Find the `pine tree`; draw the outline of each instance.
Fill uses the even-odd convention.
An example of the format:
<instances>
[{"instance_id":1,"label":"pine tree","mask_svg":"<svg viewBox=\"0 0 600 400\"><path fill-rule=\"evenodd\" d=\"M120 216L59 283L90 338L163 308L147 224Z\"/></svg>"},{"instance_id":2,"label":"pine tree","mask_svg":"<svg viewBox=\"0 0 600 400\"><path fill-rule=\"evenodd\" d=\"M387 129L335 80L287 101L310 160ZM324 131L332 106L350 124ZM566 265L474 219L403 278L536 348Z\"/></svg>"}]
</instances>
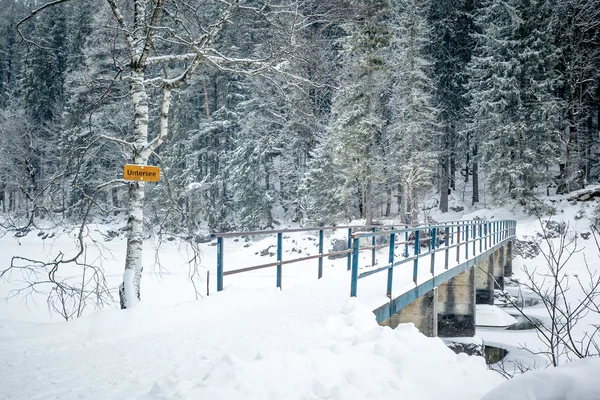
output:
<instances>
[{"instance_id":1,"label":"pine tree","mask_svg":"<svg viewBox=\"0 0 600 400\"><path fill-rule=\"evenodd\" d=\"M598 137L599 127L598 121L600 88L600 49L597 44L600 31L598 24L600 17L600 0L564 0L552 3L552 17L551 21L559 54L559 94L564 103L563 126L560 133L561 152L559 185L556 191L563 193L582 188L589 178L600 176L600 164L597 157L599 145Z\"/></svg>"},{"instance_id":2,"label":"pine tree","mask_svg":"<svg viewBox=\"0 0 600 400\"><path fill-rule=\"evenodd\" d=\"M470 81L468 85L470 101L469 111L470 121L465 131L479 143L481 161L486 169L489 188L497 197L508 194L511 198L526 202L534 193L535 186L540 183L547 184L546 167L554 161L555 155L551 138L554 132L554 115L555 109L551 92L553 84L552 65L553 52L550 40L540 30L544 21L542 16L536 22L535 15L539 10L534 6L529 9L522 8L520 4L513 1L488 0L483 3L476 21L481 30L476 36L478 43L470 68Z\"/></svg>"},{"instance_id":3,"label":"pine tree","mask_svg":"<svg viewBox=\"0 0 600 400\"><path fill-rule=\"evenodd\" d=\"M471 36L475 31L473 14L479 0L459 0L450 2L445 0L432 0L428 17L431 25L431 40L428 47L430 56L433 62L434 98L435 105L438 110L437 117L437 124L442 135L440 139L441 144L440 163L441 174L440 185L440 209L443 213L448 211L448 196L450 191L455 189L456 165L465 162L466 166L465 171L468 177L470 167L466 161L465 157L473 148L469 149L468 144L458 142L463 139L458 133L465 124L465 111L468 104L465 85L468 79L467 65L471 59L472 53L475 43ZM477 191L473 190L473 202L478 201ZM478 181L475 174L473 178L473 185ZM457 149L467 149L462 153ZM476 168L471 172L476 173Z\"/></svg>"},{"instance_id":4,"label":"pine tree","mask_svg":"<svg viewBox=\"0 0 600 400\"><path fill-rule=\"evenodd\" d=\"M386 74L384 55L390 38L385 19L390 10L388 1L382 0L365 3L356 1L351 4L359 10L357 19L342 26L347 34L341 41L343 47L340 57L340 62L343 66L340 83L345 83L334 96L331 117L326 138L333 153L333 162L336 169L343 172L345 179L344 185L341 189L342 200L359 209L356 216L366 219L366 224L371 224L374 218L375 196L375 185L382 180L378 149L382 141L383 130L385 125L384 108L381 95L385 92Z\"/></svg>"},{"instance_id":5,"label":"pine tree","mask_svg":"<svg viewBox=\"0 0 600 400\"><path fill-rule=\"evenodd\" d=\"M563 111L563 105L556 96L557 79L558 52L554 42L554 37L550 28L552 2L545 0L524 0L519 5L522 17L522 21L518 34L518 38L520 42L519 59L519 83L522 106L520 111L519 122L525 132L519 148L523 155L521 161L525 160L531 164L522 174L522 181L526 189L523 194L528 195L536 187L546 188L552 184L552 178L548 172L550 167L556 165L558 158L557 138L559 134L560 115ZM517 196L522 195L517 192Z\"/></svg>"},{"instance_id":6,"label":"pine tree","mask_svg":"<svg viewBox=\"0 0 600 400\"><path fill-rule=\"evenodd\" d=\"M60 164L60 154L59 147L62 124L62 113L66 98L64 87L67 68L68 40L67 34L68 26L68 7L54 7L47 13L43 13L36 18L32 33L32 37L39 43L35 46L30 45L23 65L24 69L20 85L23 95L23 104L25 108L27 117L31 120L30 128L34 131L30 134L31 139L32 165L31 178L32 184L29 190L29 196L31 200L36 199L33 207L37 210L50 208L52 192L49 188Z\"/></svg>"},{"instance_id":7,"label":"pine tree","mask_svg":"<svg viewBox=\"0 0 600 400\"><path fill-rule=\"evenodd\" d=\"M348 205L339 189L343 187L345 178L341 170L334 163L333 156L334 150L330 147L334 144L322 135L317 136L317 137L317 144L315 149L311 152L311 156L307 166L308 170L302 182L301 190L300 191L304 197L303 202L308 220L310 225L315 226L332 224L344 217L348 218L352 216L348 210Z\"/></svg>"},{"instance_id":8,"label":"pine tree","mask_svg":"<svg viewBox=\"0 0 600 400\"><path fill-rule=\"evenodd\" d=\"M429 75L431 63L426 57L430 31L424 15L427 3L416 0L404 0L396 2L394 17L390 23L392 35L387 61L393 78L390 102L392 121L387 130L389 142L392 150L390 159L403 189L404 215L414 223L418 222L419 202L422 197L431 186L437 154L437 133L435 125L436 112L431 93L432 81Z\"/></svg>"}]
</instances>

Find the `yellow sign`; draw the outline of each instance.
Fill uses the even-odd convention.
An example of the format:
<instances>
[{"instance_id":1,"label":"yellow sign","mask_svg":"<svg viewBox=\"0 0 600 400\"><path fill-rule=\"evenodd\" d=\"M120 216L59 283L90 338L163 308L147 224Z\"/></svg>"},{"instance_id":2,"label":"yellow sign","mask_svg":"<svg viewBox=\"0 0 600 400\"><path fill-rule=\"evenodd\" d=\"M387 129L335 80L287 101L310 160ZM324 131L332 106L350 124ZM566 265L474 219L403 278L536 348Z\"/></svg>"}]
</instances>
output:
<instances>
[{"instance_id":1,"label":"yellow sign","mask_svg":"<svg viewBox=\"0 0 600 400\"><path fill-rule=\"evenodd\" d=\"M125 180L142 181L155 182L159 181L160 177L160 168L155 166L148 166L127 164L124 167L123 175Z\"/></svg>"}]
</instances>

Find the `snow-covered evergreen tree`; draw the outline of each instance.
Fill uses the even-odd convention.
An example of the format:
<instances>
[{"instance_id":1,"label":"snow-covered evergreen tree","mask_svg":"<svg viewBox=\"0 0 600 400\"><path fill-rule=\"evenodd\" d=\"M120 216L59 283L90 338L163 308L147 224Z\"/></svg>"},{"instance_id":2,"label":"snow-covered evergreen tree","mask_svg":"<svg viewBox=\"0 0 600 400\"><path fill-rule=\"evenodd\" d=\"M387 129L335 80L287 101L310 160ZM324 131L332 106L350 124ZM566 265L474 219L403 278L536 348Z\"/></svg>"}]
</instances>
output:
<instances>
[{"instance_id":1,"label":"snow-covered evergreen tree","mask_svg":"<svg viewBox=\"0 0 600 400\"><path fill-rule=\"evenodd\" d=\"M599 97L600 91L600 48L597 44L600 36L600 0L562 0L551 2L552 16L551 22L559 55L559 84L558 91L560 98L564 101L563 126L560 133L561 154L560 165L560 176L557 191L563 193L582 188L588 180L600 178L600 149L598 115L600 111Z\"/></svg>"},{"instance_id":2,"label":"snow-covered evergreen tree","mask_svg":"<svg viewBox=\"0 0 600 400\"><path fill-rule=\"evenodd\" d=\"M317 137L317 144L308 163L308 170L302 182L301 192L304 197L303 202L308 220L310 225L328 225L344 217L348 218L351 217L348 205L340 191L344 184L345 178L342 171L335 164L333 158L334 151L331 147L334 143L325 139L323 134Z\"/></svg>"},{"instance_id":3,"label":"snow-covered evergreen tree","mask_svg":"<svg viewBox=\"0 0 600 400\"><path fill-rule=\"evenodd\" d=\"M452 2L444 0L431 0L430 6L429 17L431 28L431 41L429 45L429 54L433 64L434 100L437 110L437 124L441 135L440 140L441 144L439 161L440 165L440 209L443 213L448 211L448 200L449 192L456 189L456 175L457 165L466 165L464 172L468 178L470 166L465 161L470 150L468 144L460 142L464 138L458 134L465 123L465 112L468 102L465 85L468 79L467 66L470 60L475 43L471 35L475 32L473 12L479 0L457 0ZM474 190L473 201L477 201L477 194ZM477 182L475 175L472 182ZM458 151L462 149L467 151Z\"/></svg>"},{"instance_id":4,"label":"snow-covered evergreen tree","mask_svg":"<svg viewBox=\"0 0 600 400\"><path fill-rule=\"evenodd\" d=\"M432 91L433 83L430 77L431 62L427 59L426 52L430 37L430 33L425 16L428 3L420 0L400 0L395 2L394 16L389 23L392 34L387 60L392 77L391 99L389 103L392 119L387 131L388 139L392 151L388 161L393 164L395 174L402 186L403 211L414 224L418 221L419 206L421 198L432 185L432 176L435 170L438 147L438 141L435 123L436 111L433 106Z\"/></svg>"},{"instance_id":5,"label":"snow-covered evergreen tree","mask_svg":"<svg viewBox=\"0 0 600 400\"><path fill-rule=\"evenodd\" d=\"M343 48L340 55L342 70L339 81L340 87L333 100L331 118L327 135L324 140L331 142L324 146L333 152L333 165L339 171L343 171L344 185L340 190L342 202L351 204L358 212L351 215L366 219L366 224L371 224L374 217L375 195L375 185L383 181L379 158L379 147L382 142L383 131L386 123L382 96L386 89L386 79L387 73L384 56L389 44L389 33L386 21L390 8L389 2L385 0L369 2L351 2L360 12L355 20L347 23L342 27L348 35L341 40Z\"/></svg>"},{"instance_id":6,"label":"snow-covered evergreen tree","mask_svg":"<svg viewBox=\"0 0 600 400\"><path fill-rule=\"evenodd\" d=\"M537 184L547 184L547 166L555 161L555 152L552 139L555 132L555 102L552 96L553 78L553 50L550 37L543 33L544 19L543 8L539 9L534 5L525 7L515 0L485 0L475 20L482 32L475 35L478 43L470 67L470 80L468 85L470 102L469 111L470 121L466 130L479 145L481 161L487 173L488 188L498 197L508 194L512 198L524 201L532 195Z\"/></svg>"}]
</instances>

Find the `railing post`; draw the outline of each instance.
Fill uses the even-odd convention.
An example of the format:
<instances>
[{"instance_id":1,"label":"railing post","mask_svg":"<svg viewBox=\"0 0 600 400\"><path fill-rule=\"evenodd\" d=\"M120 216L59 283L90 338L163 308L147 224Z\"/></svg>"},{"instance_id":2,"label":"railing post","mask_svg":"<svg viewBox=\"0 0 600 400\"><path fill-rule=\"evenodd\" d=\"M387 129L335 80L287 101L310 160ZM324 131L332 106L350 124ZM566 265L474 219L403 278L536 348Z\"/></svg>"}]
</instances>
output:
<instances>
[{"instance_id":1,"label":"railing post","mask_svg":"<svg viewBox=\"0 0 600 400\"><path fill-rule=\"evenodd\" d=\"M408 243L409 235L408 231L405 231L405 251L404 253L405 257L408 257L409 255ZM405 229L408 229L408 227L406 224Z\"/></svg>"},{"instance_id":2,"label":"railing post","mask_svg":"<svg viewBox=\"0 0 600 400\"><path fill-rule=\"evenodd\" d=\"M430 251L432 250L433 242L432 243L433 238L432 233L432 229L428 229L427 232L427 236L428 234L429 239L427 243L428 243L428 251Z\"/></svg>"},{"instance_id":3,"label":"railing post","mask_svg":"<svg viewBox=\"0 0 600 400\"><path fill-rule=\"evenodd\" d=\"M468 260L469 254L469 250L468 252L469 246L469 224L465 224L464 234L465 240L465 259Z\"/></svg>"},{"instance_id":4,"label":"railing post","mask_svg":"<svg viewBox=\"0 0 600 400\"><path fill-rule=\"evenodd\" d=\"M483 225L484 233L483 237L484 243L484 247L486 251L488 247L488 240L487 236L488 228L488 222L485 222Z\"/></svg>"},{"instance_id":5,"label":"railing post","mask_svg":"<svg viewBox=\"0 0 600 400\"><path fill-rule=\"evenodd\" d=\"M347 270L350 271L351 269L351 262L352 254L351 250L352 246L352 237L351 239L352 232L352 228L348 228L348 235L347 244L348 248L347 261Z\"/></svg>"},{"instance_id":6,"label":"railing post","mask_svg":"<svg viewBox=\"0 0 600 400\"><path fill-rule=\"evenodd\" d=\"M375 248L376 238L374 234L372 237L371 243L372 241L372 264L370 265L375 266L376 256L376 252ZM375 233L375 228L372 228L371 232Z\"/></svg>"},{"instance_id":7,"label":"railing post","mask_svg":"<svg viewBox=\"0 0 600 400\"><path fill-rule=\"evenodd\" d=\"M451 222L451 243L449 244L454 244L454 233L455 229L454 228L454 222Z\"/></svg>"},{"instance_id":8,"label":"railing post","mask_svg":"<svg viewBox=\"0 0 600 400\"><path fill-rule=\"evenodd\" d=\"M475 220L472 224L472 230L471 228L472 236L472 254L474 258L476 254L476 238L477 230L476 232L477 223Z\"/></svg>"},{"instance_id":9,"label":"railing post","mask_svg":"<svg viewBox=\"0 0 600 400\"><path fill-rule=\"evenodd\" d=\"M223 238L218 236L217 241L217 291L222 291L223 289Z\"/></svg>"},{"instance_id":10,"label":"railing post","mask_svg":"<svg viewBox=\"0 0 600 400\"><path fill-rule=\"evenodd\" d=\"M318 279L321 279L323 274L323 229L322 229L320 230L319 231L319 254L320 254L318 266Z\"/></svg>"},{"instance_id":11,"label":"railing post","mask_svg":"<svg viewBox=\"0 0 600 400\"><path fill-rule=\"evenodd\" d=\"M494 244L497 244L499 241L499 235L498 237L499 231L499 225L498 221L495 222L494 233L495 231L494 240L495 240Z\"/></svg>"},{"instance_id":12,"label":"railing post","mask_svg":"<svg viewBox=\"0 0 600 400\"><path fill-rule=\"evenodd\" d=\"M499 241L498 236L498 223L497 220L494 224L494 242L495 246Z\"/></svg>"},{"instance_id":13,"label":"railing post","mask_svg":"<svg viewBox=\"0 0 600 400\"><path fill-rule=\"evenodd\" d=\"M457 239L456 258L456 262L459 263L460 263L460 225L457 225Z\"/></svg>"},{"instance_id":14,"label":"railing post","mask_svg":"<svg viewBox=\"0 0 600 400\"><path fill-rule=\"evenodd\" d=\"M358 268L359 254L359 238L354 238L353 243L353 247L352 251L353 255L352 261L351 282L351 290L350 297L356 297L357 293Z\"/></svg>"},{"instance_id":15,"label":"railing post","mask_svg":"<svg viewBox=\"0 0 600 400\"><path fill-rule=\"evenodd\" d=\"M280 232L278 233L277 234L277 259L278 263L277 268L277 288L281 289L282 287L282 267L281 263L282 259L282 233Z\"/></svg>"},{"instance_id":16,"label":"railing post","mask_svg":"<svg viewBox=\"0 0 600 400\"><path fill-rule=\"evenodd\" d=\"M478 225L479 244L479 251L481 254L483 250L482 235L482 228L483 226L482 222L479 222Z\"/></svg>"},{"instance_id":17,"label":"railing post","mask_svg":"<svg viewBox=\"0 0 600 400\"><path fill-rule=\"evenodd\" d=\"M434 275L435 261L436 240L437 238L437 228L432 228L432 234L431 247L433 251L430 256L431 257L430 270L431 274Z\"/></svg>"},{"instance_id":18,"label":"railing post","mask_svg":"<svg viewBox=\"0 0 600 400\"><path fill-rule=\"evenodd\" d=\"M493 229L492 228L493 222L489 222L488 225L488 231L489 247L492 247Z\"/></svg>"},{"instance_id":19,"label":"railing post","mask_svg":"<svg viewBox=\"0 0 600 400\"><path fill-rule=\"evenodd\" d=\"M445 227L445 247L446 245L445 254L445 269L448 269L449 267L449 239L450 241L449 232L449 227Z\"/></svg>"},{"instance_id":20,"label":"railing post","mask_svg":"<svg viewBox=\"0 0 600 400\"><path fill-rule=\"evenodd\" d=\"M415 257L413 269L413 281L416 285L417 281L418 269L418 256L420 253L420 231L416 229L415 234L415 244L414 253Z\"/></svg>"},{"instance_id":21,"label":"railing post","mask_svg":"<svg viewBox=\"0 0 600 400\"><path fill-rule=\"evenodd\" d=\"M500 243L501 241L501 221L498 221L497 224L497 243Z\"/></svg>"},{"instance_id":22,"label":"railing post","mask_svg":"<svg viewBox=\"0 0 600 400\"><path fill-rule=\"evenodd\" d=\"M392 293L393 272L394 264L395 237L395 233L392 232L390 235L390 239L389 258L390 268L388 269L387 286L387 291L386 293L387 297L391 299Z\"/></svg>"}]
</instances>

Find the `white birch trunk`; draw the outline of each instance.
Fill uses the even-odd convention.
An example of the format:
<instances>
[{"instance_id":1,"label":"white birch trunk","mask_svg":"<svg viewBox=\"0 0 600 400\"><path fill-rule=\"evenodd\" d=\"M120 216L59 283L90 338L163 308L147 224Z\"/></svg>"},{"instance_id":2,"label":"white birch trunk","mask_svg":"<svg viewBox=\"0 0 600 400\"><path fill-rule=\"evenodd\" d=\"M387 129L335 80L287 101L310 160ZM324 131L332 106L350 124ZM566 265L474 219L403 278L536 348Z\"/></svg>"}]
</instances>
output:
<instances>
[{"instance_id":1,"label":"white birch trunk","mask_svg":"<svg viewBox=\"0 0 600 400\"><path fill-rule=\"evenodd\" d=\"M120 290L120 296L121 308L132 308L141 298L140 289L142 269L143 225L143 205L145 194L145 182L130 182L129 187L129 199L127 209L128 214L127 229L128 233L126 259L123 280ZM146 165L149 155L146 150L148 146L148 99L144 84L144 71L132 71L131 77L132 81L131 87L134 116L134 149L133 164Z\"/></svg>"}]
</instances>

